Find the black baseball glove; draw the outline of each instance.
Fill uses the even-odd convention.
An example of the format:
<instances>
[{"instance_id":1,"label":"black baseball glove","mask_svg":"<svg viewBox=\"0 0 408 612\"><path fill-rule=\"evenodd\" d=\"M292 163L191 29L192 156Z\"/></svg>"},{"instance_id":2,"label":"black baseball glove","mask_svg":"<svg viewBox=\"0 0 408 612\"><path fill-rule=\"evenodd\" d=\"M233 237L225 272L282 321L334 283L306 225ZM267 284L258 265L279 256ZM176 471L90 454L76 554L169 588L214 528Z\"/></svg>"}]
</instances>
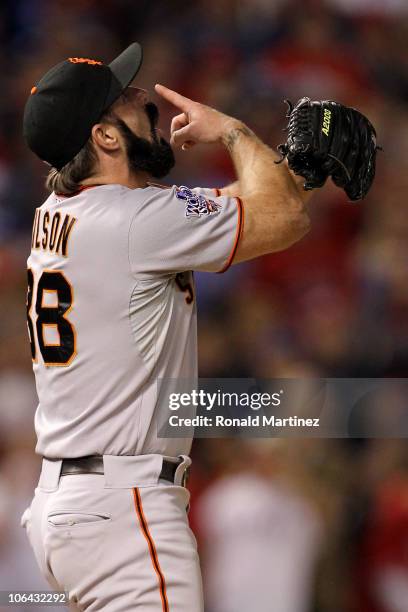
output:
<instances>
[{"instance_id":1,"label":"black baseball glove","mask_svg":"<svg viewBox=\"0 0 408 612\"><path fill-rule=\"evenodd\" d=\"M312 101L305 96L294 106L287 100L289 124L286 129L288 134L286 143L277 147L283 159L287 158L290 169L296 174L305 177L304 189L308 190L321 187L329 176L338 187L343 188L350 200L358 200L364 198L370 189L375 175L376 153L379 148L376 142L376 131L368 119L358 111L333 101Z\"/></svg>"}]
</instances>

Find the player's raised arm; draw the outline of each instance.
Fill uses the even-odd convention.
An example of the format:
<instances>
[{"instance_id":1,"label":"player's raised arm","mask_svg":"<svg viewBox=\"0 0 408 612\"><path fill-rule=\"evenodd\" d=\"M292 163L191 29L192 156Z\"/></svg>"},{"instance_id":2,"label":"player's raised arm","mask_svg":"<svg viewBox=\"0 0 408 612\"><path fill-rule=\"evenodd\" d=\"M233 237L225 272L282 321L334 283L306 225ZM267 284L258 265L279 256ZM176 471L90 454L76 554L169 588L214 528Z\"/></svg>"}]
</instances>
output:
<instances>
[{"instance_id":1,"label":"player's raised arm","mask_svg":"<svg viewBox=\"0 0 408 612\"><path fill-rule=\"evenodd\" d=\"M300 239L307 233L310 223L303 201L286 165L275 165L279 157L258 138L245 124L214 109L191 100L161 85L156 85L156 92L176 106L182 112L173 119L171 129L171 142L173 146L187 148L197 143L212 143L221 142L227 147L236 169L243 206L245 219L243 231L235 258L235 263L287 248Z\"/></svg>"}]
</instances>

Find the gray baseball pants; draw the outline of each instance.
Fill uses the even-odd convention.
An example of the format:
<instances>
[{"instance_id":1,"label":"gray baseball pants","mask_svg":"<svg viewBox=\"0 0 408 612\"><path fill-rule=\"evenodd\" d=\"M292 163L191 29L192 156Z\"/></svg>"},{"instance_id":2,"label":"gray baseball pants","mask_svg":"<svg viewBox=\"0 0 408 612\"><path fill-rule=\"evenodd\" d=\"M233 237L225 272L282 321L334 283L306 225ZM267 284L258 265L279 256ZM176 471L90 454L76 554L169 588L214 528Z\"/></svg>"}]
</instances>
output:
<instances>
[{"instance_id":1,"label":"gray baseball pants","mask_svg":"<svg viewBox=\"0 0 408 612\"><path fill-rule=\"evenodd\" d=\"M189 500L189 492L181 484L184 471L191 461L187 456L177 470L174 484L159 479L162 463L161 455L138 456L104 456L104 474L80 474L60 476L61 461L43 460L40 480L31 505L21 519L41 571L54 590L68 592L70 611L139 612L203 612L202 584L196 541L189 527L186 510Z\"/></svg>"}]
</instances>

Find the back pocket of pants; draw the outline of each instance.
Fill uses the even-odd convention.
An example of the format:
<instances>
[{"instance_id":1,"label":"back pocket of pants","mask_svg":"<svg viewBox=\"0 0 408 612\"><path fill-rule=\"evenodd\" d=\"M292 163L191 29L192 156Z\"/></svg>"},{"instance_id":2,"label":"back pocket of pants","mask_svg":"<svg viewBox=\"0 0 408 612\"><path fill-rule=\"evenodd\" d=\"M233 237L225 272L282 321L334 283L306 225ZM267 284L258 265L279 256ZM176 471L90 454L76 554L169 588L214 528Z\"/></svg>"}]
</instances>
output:
<instances>
[{"instance_id":1,"label":"back pocket of pants","mask_svg":"<svg viewBox=\"0 0 408 612\"><path fill-rule=\"evenodd\" d=\"M111 516L107 513L99 512L92 513L76 511L54 511L49 514L47 518L48 524L57 527L76 527L97 524L111 520Z\"/></svg>"}]
</instances>

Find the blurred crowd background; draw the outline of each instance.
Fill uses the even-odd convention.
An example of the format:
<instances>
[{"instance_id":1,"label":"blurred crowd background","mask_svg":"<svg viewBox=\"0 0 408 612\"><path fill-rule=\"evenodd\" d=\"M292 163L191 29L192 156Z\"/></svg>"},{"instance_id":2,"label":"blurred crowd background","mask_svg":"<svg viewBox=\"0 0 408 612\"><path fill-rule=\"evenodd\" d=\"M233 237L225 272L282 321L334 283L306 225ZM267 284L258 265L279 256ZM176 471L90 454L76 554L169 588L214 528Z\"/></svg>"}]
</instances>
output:
<instances>
[{"instance_id":1,"label":"blurred crowd background","mask_svg":"<svg viewBox=\"0 0 408 612\"><path fill-rule=\"evenodd\" d=\"M34 453L33 415L37 404L25 324L25 261L28 255L34 208L43 202L46 167L27 150L20 135L24 102L32 86L50 66L71 55L110 60L134 39L144 45L145 61L136 83L152 91L157 81L242 119L273 147L282 142L285 118L284 98L331 98L359 108L375 124L384 153L380 153L375 186L364 202L351 205L342 192L329 184L311 200L312 232L291 250L232 268L224 275L198 275L200 374L207 377L408 377L408 29L408 2L404 0L195 0L1 0L0 11L0 590L44 588L18 520L31 499L40 464ZM208 612L408 612L408 451L405 439L340 439L336 440L197 440L193 452L195 467L191 480L193 502L190 514L201 552ZM231 164L223 148L200 147L177 154L177 167L168 181L178 184L219 187L235 179ZM161 108L163 129L168 130L173 110L152 95Z\"/></svg>"}]
</instances>

